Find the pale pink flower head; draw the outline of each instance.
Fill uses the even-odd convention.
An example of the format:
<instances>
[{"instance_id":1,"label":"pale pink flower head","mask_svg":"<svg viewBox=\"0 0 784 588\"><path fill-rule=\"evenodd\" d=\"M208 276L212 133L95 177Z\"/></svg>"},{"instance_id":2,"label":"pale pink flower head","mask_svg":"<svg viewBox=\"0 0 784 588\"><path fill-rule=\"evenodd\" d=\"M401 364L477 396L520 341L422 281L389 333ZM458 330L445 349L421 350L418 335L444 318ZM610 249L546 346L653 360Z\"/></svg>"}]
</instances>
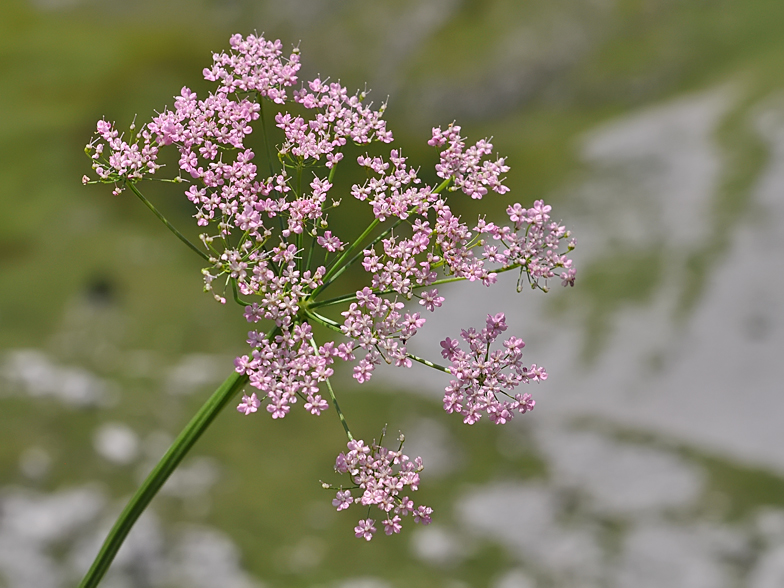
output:
<instances>
[{"instance_id":1,"label":"pale pink flower head","mask_svg":"<svg viewBox=\"0 0 784 588\"><path fill-rule=\"evenodd\" d=\"M424 467L420 456L413 459L402 453L402 434L400 440L400 449L392 450L375 443L367 445L361 440L348 441L348 454L342 453L338 455L335 468L336 472L350 475L352 485L348 490L341 486L332 502L338 511L347 509L351 504L356 503L364 507L376 507L382 512L385 534L399 533L402 527L400 519L414 512L416 523L427 524L430 520L431 508L424 506L415 507L413 501L407 496L399 495L407 488L416 492L420 479L420 474ZM355 530L356 536L370 540L375 532L372 519L362 520ZM357 491L357 496L353 497L351 491L354 487ZM325 487L332 488L328 483Z\"/></svg>"},{"instance_id":2,"label":"pale pink flower head","mask_svg":"<svg viewBox=\"0 0 784 588\"><path fill-rule=\"evenodd\" d=\"M523 414L533 409L535 403L529 394L512 396L512 390L523 383L546 380L547 374L543 367L534 364L528 367L521 362L525 342L514 336L504 341L502 349L491 351L491 346L500 334L507 329L504 313L487 316L485 329L479 332L472 328L462 331L462 337L469 347L468 352L462 350L458 342L448 338L441 343L443 356L451 361L449 372L455 377L445 389L443 404L446 413L461 413L465 424L476 424L485 413L494 424L505 424L513 418L516 411Z\"/></svg>"},{"instance_id":3,"label":"pale pink flower head","mask_svg":"<svg viewBox=\"0 0 784 588\"><path fill-rule=\"evenodd\" d=\"M338 491L335 498L332 501L332 505L339 511L347 509L353 502L349 489L344 491Z\"/></svg>"}]
</instances>

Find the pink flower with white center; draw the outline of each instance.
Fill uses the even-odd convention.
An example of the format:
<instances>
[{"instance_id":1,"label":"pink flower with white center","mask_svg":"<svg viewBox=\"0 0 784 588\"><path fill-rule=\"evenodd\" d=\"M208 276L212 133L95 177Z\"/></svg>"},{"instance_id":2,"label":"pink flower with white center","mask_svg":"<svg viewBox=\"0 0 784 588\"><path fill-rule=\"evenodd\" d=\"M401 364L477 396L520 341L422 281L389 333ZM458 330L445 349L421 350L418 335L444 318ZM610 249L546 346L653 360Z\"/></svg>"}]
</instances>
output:
<instances>
[{"instance_id":1,"label":"pink flower with white center","mask_svg":"<svg viewBox=\"0 0 784 588\"><path fill-rule=\"evenodd\" d=\"M307 398L307 402L304 404L304 408L310 412L310 413L318 416L324 411L329 408L329 403L318 394L313 395L309 394Z\"/></svg>"},{"instance_id":2,"label":"pink flower with white center","mask_svg":"<svg viewBox=\"0 0 784 588\"><path fill-rule=\"evenodd\" d=\"M257 411L261 404L261 403L254 392L251 396L243 395L242 401L237 407L238 412L241 412L247 416L248 415Z\"/></svg>"},{"instance_id":3,"label":"pink flower with white center","mask_svg":"<svg viewBox=\"0 0 784 588\"><path fill-rule=\"evenodd\" d=\"M387 519L383 520L385 534L389 536L395 533L399 533L402 529L401 520L400 516L396 515L391 519Z\"/></svg>"},{"instance_id":4,"label":"pink flower with white center","mask_svg":"<svg viewBox=\"0 0 784 588\"><path fill-rule=\"evenodd\" d=\"M337 511L345 510L354 503L350 491L346 490L344 491L337 491L336 498L332 500L332 505L336 507Z\"/></svg>"},{"instance_id":5,"label":"pink flower with white center","mask_svg":"<svg viewBox=\"0 0 784 588\"><path fill-rule=\"evenodd\" d=\"M363 519L358 522L358 525L354 529L356 538L363 538L367 541L370 541L377 529L373 526L375 521L372 519Z\"/></svg>"},{"instance_id":6,"label":"pink flower with white center","mask_svg":"<svg viewBox=\"0 0 784 588\"><path fill-rule=\"evenodd\" d=\"M436 307L441 307L444 301L444 297L438 295L438 289L434 289L429 291L421 293L419 304L424 306L428 311L433 312Z\"/></svg>"},{"instance_id":7,"label":"pink flower with white center","mask_svg":"<svg viewBox=\"0 0 784 588\"><path fill-rule=\"evenodd\" d=\"M414 519L416 523L420 523L427 526L431 521L431 516L433 509L429 507L423 506L419 506L414 512Z\"/></svg>"},{"instance_id":8,"label":"pink flower with white center","mask_svg":"<svg viewBox=\"0 0 784 588\"><path fill-rule=\"evenodd\" d=\"M452 360L451 359L456 353L459 347L459 342L448 337L439 343L442 348L441 354L443 358Z\"/></svg>"},{"instance_id":9,"label":"pink flower with white center","mask_svg":"<svg viewBox=\"0 0 784 588\"><path fill-rule=\"evenodd\" d=\"M318 245L325 249L329 252L333 252L337 251L342 248L343 244L338 238L333 235L331 231L326 231L323 235L318 237L317 240Z\"/></svg>"}]
</instances>

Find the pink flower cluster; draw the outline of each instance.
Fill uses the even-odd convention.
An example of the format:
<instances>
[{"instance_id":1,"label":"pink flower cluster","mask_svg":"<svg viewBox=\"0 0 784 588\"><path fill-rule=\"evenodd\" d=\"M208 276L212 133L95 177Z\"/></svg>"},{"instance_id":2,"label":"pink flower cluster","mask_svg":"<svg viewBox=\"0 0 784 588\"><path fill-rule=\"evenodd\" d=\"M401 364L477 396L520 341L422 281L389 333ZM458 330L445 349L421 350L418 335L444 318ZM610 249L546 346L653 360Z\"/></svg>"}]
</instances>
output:
<instances>
[{"instance_id":1,"label":"pink flower cluster","mask_svg":"<svg viewBox=\"0 0 784 588\"><path fill-rule=\"evenodd\" d=\"M125 188L125 181L141 180L145 175L154 173L161 167L156 162L158 151L158 147L153 141L151 133L144 125L137 135L131 134L130 143L125 141L122 135L116 130L112 124L104 120L99 120L96 127L96 137L86 147L86 151L93 161L92 168L102 181L115 183L114 195L119 195ZM84 175L83 184L90 181L88 177Z\"/></svg>"},{"instance_id":2,"label":"pink flower cluster","mask_svg":"<svg viewBox=\"0 0 784 588\"><path fill-rule=\"evenodd\" d=\"M503 243L507 248L502 252L491 246L485 246L485 257L493 256L496 262L506 266L520 266L521 274L526 273L532 286L547 290L547 279L554 277L556 269L560 268L564 270L560 275L563 286L573 286L576 275L572 260L566 254L575 248L575 240L571 238L571 233L563 226L550 220L551 206L538 199L532 208L527 209L517 203L507 208L507 213L514 226L501 227L491 224L482 224L481 229ZM560 240L569 239L566 253L559 252Z\"/></svg>"},{"instance_id":3,"label":"pink flower cluster","mask_svg":"<svg viewBox=\"0 0 784 588\"><path fill-rule=\"evenodd\" d=\"M405 159L392 149L389 163L378 157L360 156L357 162L377 175L361 185L353 185L352 193L356 199L369 201L378 220L396 217L410 224L411 236L394 235L381 241L381 252L374 246L365 248L363 266L372 276L372 287L379 292L396 292L410 299L416 288L429 287L438 277L437 269L443 266L447 274L488 285L495 283L498 272L516 268L534 285L547 291L547 279L553 277L558 267L566 270L560 275L563 285L574 285L575 272L568 254L576 244L565 227L549 220L550 207L538 200L530 210L516 204L507 210L513 225L500 227L482 219L472 228L458 217L435 188L421 185L417 170L406 167ZM489 152L489 143L481 141L464 153L458 127L451 126L445 132L435 127L430 145L441 146L450 140L448 148L441 152L441 163L437 167L438 173L479 200L487 191L486 186L502 194L507 190L497 175L507 169L500 159L495 162L483 159ZM570 239L565 252L559 250L561 240ZM507 248L502 251L491 241L500 241ZM483 188L467 188L474 184ZM451 169L454 176L445 176Z\"/></svg>"},{"instance_id":4,"label":"pink flower cluster","mask_svg":"<svg viewBox=\"0 0 784 588\"><path fill-rule=\"evenodd\" d=\"M412 212L425 213L438 197L428 185L422 188L416 187L423 182L418 177L418 171L407 166L405 158L394 148L390 153L389 162L385 162L382 157L359 156L358 164L375 173L378 177L369 179L362 185L355 184L351 190L352 196L361 201L368 201L373 209L374 216L383 223L389 216L405 220ZM393 167L390 171L390 162Z\"/></svg>"},{"instance_id":5,"label":"pink flower cluster","mask_svg":"<svg viewBox=\"0 0 784 588\"><path fill-rule=\"evenodd\" d=\"M485 328L478 332L472 328L461 331L461 336L470 348L468 352L461 350L458 341L447 338L441 342L442 356L452 362L449 371L455 378L447 387L443 402L445 410L449 413L457 412L463 415L463 423L475 424L485 412L494 424L504 424L511 420L516 412L523 414L534 409L535 403L530 394L517 394L513 397L508 393L522 383L545 380L548 376L544 368L533 365L529 368L522 365L522 350L525 344L520 338L512 337L504 341L503 348L491 352L490 347L499 335L507 329L504 313L488 315ZM499 400L499 396L509 398Z\"/></svg>"},{"instance_id":6,"label":"pink flower cluster","mask_svg":"<svg viewBox=\"0 0 784 588\"><path fill-rule=\"evenodd\" d=\"M293 171L322 160L329 169L342 159L341 148L349 141L364 145L373 141L389 142L393 139L382 117L384 107L376 111L364 103L365 93L350 94L338 83L324 83L318 78L308 83L308 88L293 92L295 101L314 113L310 120L279 111L275 116L276 125L283 130L286 139L277 149L283 168L266 178L259 177L254 152L245 146L245 139L253 130L253 123L260 117L261 99L265 97L278 104L287 104L286 87L296 84L300 53L295 50L286 60L282 56L280 41L271 42L255 36L244 38L233 36L231 42L234 53L214 55L214 67L205 70L205 79L221 82L217 91L202 101L186 87L175 101L175 109L158 115L149 126L160 144L176 144L180 151L179 167L198 182L186 190L186 195L197 207L196 219L199 226L217 225L217 234L202 239L210 246L215 265L205 276L206 289L212 290L212 282L221 275L236 279L243 295L292 289L271 277L291 277L289 261L275 262L264 247L279 223L277 217L284 219L280 239L306 234L316 237L317 245L331 253L341 250L344 244L329 230L325 212L331 205L326 197L333 184L315 173L302 190ZM212 249L215 244L224 243L238 228L244 239L235 249L227 245L223 251ZM310 270L313 277L324 273L323 266ZM238 263L243 266L239 276L236 268Z\"/></svg>"},{"instance_id":7,"label":"pink flower cluster","mask_svg":"<svg viewBox=\"0 0 784 588\"><path fill-rule=\"evenodd\" d=\"M300 399L308 412L318 416L330 405L320 392L325 383L334 402L330 381L336 359L356 363L352 374L359 383L367 382L380 362L411 368L413 359L452 375L443 408L463 415L464 423L473 424L485 414L498 425L535 407L529 394L509 395L520 383L547 379L543 367L522 365L522 340L512 337L492 353L491 345L506 327L504 314L489 316L483 331L462 330L468 351L449 338L442 342L442 355L452 364L447 368L409 354L407 344L427 320L405 304L414 298L431 313L445 302L436 286L446 281L465 280L491 286L501 272L519 270L518 291L525 276L531 285L547 291L549 280L558 276L564 286L575 284L575 271L569 254L575 245L567 228L550 219L551 207L537 200L530 209L516 203L506 209L510 225L500 226L481 218L474 225L461 218L446 201L457 190L474 199L508 192L504 176L509 170L505 158L495 156L489 139L469 145L456 124L433 128L429 144L440 151L435 173L443 182L430 186L397 148L385 156L363 154L356 161L369 172L366 182L351 186L350 195L371 207L374 221L356 242L345 242L330 230L328 213L341 202L333 199L333 175L347 144L391 143L392 135L383 119L386 103L374 111L365 91L352 93L340 84L316 77L289 93L301 68L298 48L285 57L280 43L255 35L233 35L229 52L213 54L213 64L202 74L217 87L203 98L184 86L171 109L165 109L126 141L108 121L98 121L97 137L87 148L100 182L115 183L115 194L158 170L158 148L169 145L178 150L180 174L173 181L190 183L184 194L193 203L203 251L175 232L210 265L202 270L205 290L225 304L228 290L244 308L247 322L271 321L275 326L266 333L254 330L249 333L250 354L236 358L235 367L257 392L244 396L237 410L246 415L257 412L264 402L273 419L283 418ZM387 515L383 523L386 534L399 533L401 517L411 513L417 522L429 523L431 510L398 495L407 485L415 491L422 462L379 446L350 441L349 452L338 457L337 471L348 473L363 495L356 497L342 487L333 503L340 511L352 503L378 507ZM321 294L355 261L369 274L368 286L331 299ZM248 140L252 132L272 119L284 137L260 164ZM315 322L345 338L317 345L311 326ZM377 528L369 517L356 526L356 535L369 540ZM348 304L340 321L318 313L334 304ZM273 113L264 115L264 104L272 103ZM295 114L284 110L293 101Z\"/></svg>"},{"instance_id":8,"label":"pink flower cluster","mask_svg":"<svg viewBox=\"0 0 784 588\"><path fill-rule=\"evenodd\" d=\"M319 415L330 406L319 392L319 383L323 382L333 374L332 364L337 353L334 343L329 342L319 347L315 346L310 325L302 322L289 330L285 330L271 341L262 333L250 332L248 343L255 348L250 356L240 356L235 361L235 368L238 373L248 375L251 385L261 391L268 401L267 408L273 419L282 418L290 411L290 405L296 403L299 396L304 399L304 408L312 414ZM250 397L245 395L237 410L247 415L256 411L262 404L254 392Z\"/></svg>"},{"instance_id":9,"label":"pink flower cluster","mask_svg":"<svg viewBox=\"0 0 784 588\"><path fill-rule=\"evenodd\" d=\"M412 491L416 491L420 482L419 474L423 469L422 459L418 457L412 460L401 452L402 442L399 450L393 451L374 443L369 447L361 440L352 440L347 443L348 452L339 454L336 461L335 470L341 474L349 474L354 487L345 489L341 486L332 502L338 511L344 510L355 504L369 507L376 506L384 515L382 522L386 536L401 532L402 518L412 513L415 522L426 525L431 522L432 508L422 505L415 507L413 501L407 496L400 496L407 486ZM359 521L354 530L356 537L370 541L377 530L374 519L368 518ZM351 494L353 489L362 490L361 495L355 497Z\"/></svg>"},{"instance_id":10,"label":"pink flower cluster","mask_svg":"<svg viewBox=\"0 0 784 588\"><path fill-rule=\"evenodd\" d=\"M354 342L352 348L345 347L346 353L341 354L341 358L348 361L354 359L353 352L361 348L366 353L354 369L354 377L360 384L369 380L375 367L380 364L381 360L400 366L411 367L412 363L406 352L405 342L416 334L426 321L417 313L402 313L398 312L405 306L400 302L388 300L377 296L370 288L366 287L357 293L357 302L351 304L348 310L341 314L346 318L340 330Z\"/></svg>"},{"instance_id":11,"label":"pink flower cluster","mask_svg":"<svg viewBox=\"0 0 784 588\"><path fill-rule=\"evenodd\" d=\"M303 160L312 159L318 160L324 155L327 168L331 168L341 160L343 156L340 149L350 140L357 144L368 144L375 140L387 143L392 142L392 133L386 129L386 123L382 118L386 105L375 111L369 106L364 104L366 92L358 92L350 96L346 88L337 83L325 83L319 77L307 83L309 91L304 88L294 94L296 101L308 109L317 111L315 117L307 122L302 116L293 117L289 114L278 113L275 118L277 126L284 131L286 139L278 151L282 155L290 154Z\"/></svg>"},{"instance_id":12,"label":"pink flower cluster","mask_svg":"<svg viewBox=\"0 0 784 588\"><path fill-rule=\"evenodd\" d=\"M503 185L499 176L509 171L509 167L505 163L505 158L498 158L494 161L482 160L492 154L492 144L486 140L481 140L466 150L464 138L459 135L461 127L451 123L444 132L439 128L434 128L428 145L440 147L447 143L447 148L441 151L440 162L436 167L437 175L444 179L452 178L454 189L458 189L475 199L480 199L487 193L489 189L501 194L508 192L509 188Z\"/></svg>"},{"instance_id":13,"label":"pink flower cluster","mask_svg":"<svg viewBox=\"0 0 784 588\"><path fill-rule=\"evenodd\" d=\"M230 38L231 53L213 53L213 67L203 69L204 78L209 81L219 81L221 92L227 94L242 92L256 92L276 103L283 104L286 100L286 88L296 83L297 79L296 75L300 68L299 51L295 49L286 61L282 60L282 44L280 40L269 41L260 36L250 35L245 39L238 33Z\"/></svg>"}]
</instances>

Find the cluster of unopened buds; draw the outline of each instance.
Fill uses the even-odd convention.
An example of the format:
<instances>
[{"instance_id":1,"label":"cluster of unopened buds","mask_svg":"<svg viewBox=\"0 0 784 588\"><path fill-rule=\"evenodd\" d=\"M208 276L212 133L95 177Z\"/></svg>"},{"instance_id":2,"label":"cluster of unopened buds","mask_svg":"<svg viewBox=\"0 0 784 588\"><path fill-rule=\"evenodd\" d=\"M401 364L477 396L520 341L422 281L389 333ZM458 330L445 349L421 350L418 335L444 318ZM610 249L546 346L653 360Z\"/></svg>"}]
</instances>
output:
<instances>
[{"instance_id":1,"label":"cluster of unopened buds","mask_svg":"<svg viewBox=\"0 0 784 588\"><path fill-rule=\"evenodd\" d=\"M362 146L394 140L383 118L386 103L375 110L364 92L349 93L341 84L318 78L299 84L300 50L284 55L281 42L234 35L228 52L213 54L213 65L204 70L204 79L217 83L214 91L203 97L184 87L173 104L126 137L105 120L98 122L96 137L87 147L97 179L84 182L113 183L115 195L129 188L158 215L177 236L204 259L204 288L220 302L237 301L249 323L268 325L248 333L249 352L235 360L235 371L247 377L253 393L244 394L238 410L247 416L263 408L275 419L283 418L298 401L315 416L334 406L349 439L348 452L337 457L336 472L349 475L351 485L339 487L332 504L341 511L353 504L381 509L385 534L399 533L405 515L424 525L430 522L431 508L414 505L407 492L417 490L423 462L396 451L354 439L339 408L331 382L337 360L354 363L353 376L360 384L368 381L382 362L408 368L416 361L450 376L443 402L447 412L461 414L465 423L474 424L484 415L498 425L535 408L530 394L513 393L520 384L547 379L544 368L522 363L523 340L511 336L497 351L490 347L506 327L504 314L489 315L484 329L461 331L467 350L448 337L441 344L447 367L411 354L406 346L426 322L425 314L445 304L438 285L461 280L492 286L501 272L518 272L518 291L524 283L546 291L551 280L573 286L576 274L568 255L575 246L569 231L551 218L551 207L538 200L530 207L514 204L507 207L508 224L500 225L482 218L469 225L447 203L455 191L477 200L491 193L505 194L506 159L493 156L493 145L486 139L469 145L457 125L433 129L428 144L440 151L435 173L441 183L430 185L396 148L385 156L362 154L355 160L367 173L367 181L351 186L350 195L369 206L370 225L356 238L333 234L328 213L346 196L334 194L334 174L349 143ZM137 182L159 172L158 152L167 145L179 151L179 173L168 181L188 183L183 195L195 205L200 245L196 245L168 223L138 189ZM365 288L330 298L325 292L355 263L368 274ZM247 139L254 130L262 131L266 155L260 164ZM356 536L369 540L376 531L375 520L367 516L355 527ZM312 326L320 325L334 332L334 340L317 341ZM271 120L284 138L278 145L269 146ZM285 110L293 102L299 115Z\"/></svg>"}]
</instances>

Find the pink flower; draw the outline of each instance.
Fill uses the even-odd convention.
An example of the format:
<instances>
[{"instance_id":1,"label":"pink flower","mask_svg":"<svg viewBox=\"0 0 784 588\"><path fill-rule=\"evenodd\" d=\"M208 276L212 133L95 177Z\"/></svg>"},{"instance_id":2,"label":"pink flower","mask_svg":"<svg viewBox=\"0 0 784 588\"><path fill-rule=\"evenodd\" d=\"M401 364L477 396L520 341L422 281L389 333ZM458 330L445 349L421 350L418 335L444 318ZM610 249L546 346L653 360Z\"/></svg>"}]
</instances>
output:
<instances>
[{"instance_id":1,"label":"pink flower","mask_svg":"<svg viewBox=\"0 0 784 588\"><path fill-rule=\"evenodd\" d=\"M357 526L354 529L356 538L363 538L367 541L370 541L376 531L376 529L373 525L375 521L372 519L364 519L359 521Z\"/></svg>"},{"instance_id":2,"label":"pink flower","mask_svg":"<svg viewBox=\"0 0 784 588\"><path fill-rule=\"evenodd\" d=\"M419 506L414 513L414 519L416 523L420 523L427 526L431 521L431 516L433 509L429 507L423 506Z\"/></svg>"},{"instance_id":3,"label":"pink flower","mask_svg":"<svg viewBox=\"0 0 784 588\"><path fill-rule=\"evenodd\" d=\"M250 397L246 395L243 395L242 402L237 406L237 410L245 414L246 416L257 411L261 404L261 403L254 392Z\"/></svg>"},{"instance_id":4,"label":"pink flower","mask_svg":"<svg viewBox=\"0 0 784 588\"><path fill-rule=\"evenodd\" d=\"M391 535L394 533L400 533L402 526L400 523L401 519L399 515L395 515L392 519L385 519L383 522L385 529L385 535Z\"/></svg>"},{"instance_id":5,"label":"pink flower","mask_svg":"<svg viewBox=\"0 0 784 588\"><path fill-rule=\"evenodd\" d=\"M337 511L346 510L353 502L350 491L347 490L343 491L337 491L336 498L332 500L332 505L336 507Z\"/></svg>"}]
</instances>

